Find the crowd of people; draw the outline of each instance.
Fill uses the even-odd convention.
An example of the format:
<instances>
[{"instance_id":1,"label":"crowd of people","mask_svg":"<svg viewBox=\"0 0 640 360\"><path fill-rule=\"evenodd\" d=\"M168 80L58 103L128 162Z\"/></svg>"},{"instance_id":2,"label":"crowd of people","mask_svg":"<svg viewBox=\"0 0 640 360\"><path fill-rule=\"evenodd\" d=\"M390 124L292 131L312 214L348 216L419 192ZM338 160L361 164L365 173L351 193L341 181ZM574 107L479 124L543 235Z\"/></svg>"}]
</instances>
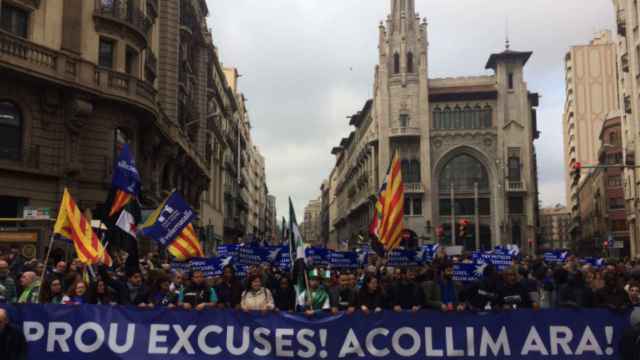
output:
<instances>
[{"instance_id":1,"label":"crowd of people","mask_svg":"<svg viewBox=\"0 0 640 360\"><path fill-rule=\"evenodd\" d=\"M309 269L303 285L307 290L297 295L293 287L298 279L267 264L250 267L245 278L237 277L233 266L226 266L221 277L207 277L200 271L185 273L173 270L167 262L160 261L158 254L151 253L139 259L137 266L132 266L124 261L114 269L102 266L88 267L76 259L68 263L60 260L46 266L37 260L26 261L15 248L0 254L0 303L39 304L69 304L133 305L142 308L165 307L199 311L224 308L251 311L300 311L311 315L318 312L376 312L385 309L400 311L436 310L446 312L469 311L508 310L523 308L606 308L616 311L625 311L631 307L640 305L640 265L632 261L613 262L598 268L580 263L574 256L561 264L549 264L537 258L523 258L501 273L492 265L485 266L483 278L475 282L463 283L454 280L454 260L442 257L423 267L403 268L369 265L357 270L342 271L317 268Z\"/></svg>"}]
</instances>

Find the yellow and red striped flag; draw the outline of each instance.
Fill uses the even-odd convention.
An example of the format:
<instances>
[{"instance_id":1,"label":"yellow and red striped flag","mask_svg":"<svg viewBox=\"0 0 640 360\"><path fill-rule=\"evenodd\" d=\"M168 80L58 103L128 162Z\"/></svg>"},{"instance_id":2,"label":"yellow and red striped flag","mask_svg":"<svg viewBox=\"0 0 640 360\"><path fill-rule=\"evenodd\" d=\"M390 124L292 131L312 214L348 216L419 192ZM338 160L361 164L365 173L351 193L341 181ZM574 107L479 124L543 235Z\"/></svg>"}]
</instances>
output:
<instances>
[{"instance_id":1,"label":"yellow and red striped flag","mask_svg":"<svg viewBox=\"0 0 640 360\"><path fill-rule=\"evenodd\" d=\"M166 246L168 251L179 261L185 261L195 257L203 257L204 253L193 225L193 221L196 220L196 213L175 190L149 217L141 229L142 235L158 241L161 245Z\"/></svg>"},{"instance_id":2,"label":"yellow and red striped flag","mask_svg":"<svg viewBox=\"0 0 640 360\"><path fill-rule=\"evenodd\" d=\"M175 257L179 261L185 261L194 257L204 257L204 252L198 239L192 224L189 224L176 239L167 249L169 253Z\"/></svg>"},{"instance_id":3,"label":"yellow and red striped flag","mask_svg":"<svg viewBox=\"0 0 640 360\"><path fill-rule=\"evenodd\" d=\"M79 259L85 264L92 265L101 262L108 266L112 266L112 260L95 233L92 229L90 222L85 218L66 188L65 188L57 219L54 228L54 233L72 241Z\"/></svg>"},{"instance_id":4,"label":"yellow and red striped flag","mask_svg":"<svg viewBox=\"0 0 640 360\"><path fill-rule=\"evenodd\" d=\"M378 199L375 206L373 222L370 227L370 231L384 247L386 251L391 250L398 246L402 239L401 236L404 229L404 188L402 179L400 158L397 152L396 152L388 172L378 195Z\"/></svg>"}]
</instances>

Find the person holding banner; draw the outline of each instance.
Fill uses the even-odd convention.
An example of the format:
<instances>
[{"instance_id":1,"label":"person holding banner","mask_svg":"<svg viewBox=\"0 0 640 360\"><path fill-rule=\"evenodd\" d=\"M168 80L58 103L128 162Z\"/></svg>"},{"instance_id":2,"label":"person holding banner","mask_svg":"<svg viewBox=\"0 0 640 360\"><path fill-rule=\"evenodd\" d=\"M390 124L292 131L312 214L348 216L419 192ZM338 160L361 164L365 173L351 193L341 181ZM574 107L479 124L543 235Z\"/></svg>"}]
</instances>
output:
<instances>
[{"instance_id":1,"label":"person holding banner","mask_svg":"<svg viewBox=\"0 0 640 360\"><path fill-rule=\"evenodd\" d=\"M82 280L76 280L71 286L68 291L66 295L62 298L62 303L66 305L81 305L87 303L86 298L87 284Z\"/></svg>"},{"instance_id":2,"label":"person holding banner","mask_svg":"<svg viewBox=\"0 0 640 360\"><path fill-rule=\"evenodd\" d=\"M399 312L403 310L409 310L416 312L424 306L424 298L422 290L416 283L416 273L414 269L400 269L399 273L397 273L397 282L392 286L389 294L391 306L394 311Z\"/></svg>"},{"instance_id":3,"label":"person holding banner","mask_svg":"<svg viewBox=\"0 0 640 360\"><path fill-rule=\"evenodd\" d=\"M243 290L242 285L236 277L234 268L232 265L228 265L223 268L223 282L215 289L218 296L218 300L219 307L222 307L230 309L239 309Z\"/></svg>"},{"instance_id":4,"label":"person holding banner","mask_svg":"<svg viewBox=\"0 0 640 360\"><path fill-rule=\"evenodd\" d=\"M296 302L296 296L294 288L291 286L291 282L287 276L283 276L279 281L279 285L274 291L274 303L276 310L283 311L294 311Z\"/></svg>"},{"instance_id":5,"label":"person holding banner","mask_svg":"<svg viewBox=\"0 0 640 360\"><path fill-rule=\"evenodd\" d=\"M206 283L204 273L198 270L192 273L191 280L191 284L185 289L184 294L179 301L179 306L186 310L194 309L200 311L214 308L218 302L218 298L215 289L209 287Z\"/></svg>"},{"instance_id":6,"label":"person holding banner","mask_svg":"<svg viewBox=\"0 0 640 360\"><path fill-rule=\"evenodd\" d=\"M171 309L177 307L178 297L175 293L170 291L170 286L171 282L169 277L164 274L160 274L155 280L151 293L150 300L155 307L165 307Z\"/></svg>"},{"instance_id":7,"label":"person holding banner","mask_svg":"<svg viewBox=\"0 0 640 360\"><path fill-rule=\"evenodd\" d=\"M254 274L248 278L248 282L249 286L248 289L244 291L241 297L241 307L243 311L270 311L275 308L274 301L271 291L263 286L261 274Z\"/></svg>"},{"instance_id":8,"label":"person holding banner","mask_svg":"<svg viewBox=\"0 0 640 360\"><path fill-rule=\"evenodd\" d=\"M331 288L330 293L331 312L335 315L340 311L346 311L346 313L350 315L355 311L357 304L357 295L353 286L351 274L344 272L339 275L338 285Z\"/></svg>"},{"instance_id":9,"label":"person holding banner","mask_svg":"<svg viewBox=\"0 0 640 360\"><path fill-rule=\"evenodd\" d=\"M149 292L143 281L142 275L139 269L132 268L127 270L126 276L127 280L123 282L113 279L107 272L104 266L100 266L99 271L100 277L104 280L107 285L115 290L117 294L118 304L123 305L133 305L141 308L152 307L154 306L149 300Z\"/></svg>"},{"instance_id":10,"label":"person holding banner","mask_svg":"<svg viewBox=\"0 0 640 360\"><path fill-rule=\"evenodd\" d=\"M313 269L308 272L308 288L300 292L297 301L298 306L304 311L307 316L312 316L317 312L328 310L330 310L331 307L329 294L320 285L320 274L318 269Z\"/></svg>"},{"instance_id":11,"label":"person holding banner","mask_svg":"<svg viewBox=\"0 0 640 360\"><path fill-rule=\"evenodd\" d=\"M367 315L371 312L381 312L386 306L385 295L376 276L366 275L364 279L363 285L358 294L357 303L361 311Z\"/></svg>"},{"instance_id":12,"label":"person holding banner","mask_svg":"<svg viewBox=\"0 0 640 360\"><path fill-rule=\"evenodd\" d=\"M28 350L27 343L23 331L10 323L9 315L6 310L0 308L0 352L3 356L3 360L27 360Z\"/></svg>"},{"instance_id":13,"label":"person holding banner","mask_svg":"<svg viewBox=\"0 0 640 360\"><path fill-rule=\"evenodd\" d=\"M503 272L503 285L500 289L500 303L502 303L504 310L513 310L521 308L532 308L532 302L528 290L521 281L518 281L518 274L515 268L511 267Z\"/></svg>"},{"instance_id":14,"label":"person holding banner","mask_svg":"<svg viewBox=\"0 0 640 360\"><path fill-rule=\"evenodd\" d=\"M444 265L443 269L440 273L440 278L438 282L438 286L440 291L440 302L441 304L440 309L443 311L465 311L465 304L460 301L460 295L463 290L462 284L453 280L453 264L449 262Z\"/></svg>"}]
</instances>

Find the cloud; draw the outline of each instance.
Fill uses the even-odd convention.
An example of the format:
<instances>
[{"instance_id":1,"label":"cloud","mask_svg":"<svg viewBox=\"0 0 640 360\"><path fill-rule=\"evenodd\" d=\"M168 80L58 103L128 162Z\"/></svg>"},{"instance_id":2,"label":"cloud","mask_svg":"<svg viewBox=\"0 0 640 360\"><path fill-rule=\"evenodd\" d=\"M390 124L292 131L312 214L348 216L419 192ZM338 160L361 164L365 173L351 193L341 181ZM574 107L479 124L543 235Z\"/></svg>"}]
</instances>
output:
<instances>
[{"instance_id":1,"label":"cloud","mask_svg":"<svg viewBox=\"0 0 640 360\"><path fill-rule=\"evenodd\" d=\"M374 66L377 62L378 25L389 13L389 1L355 0L208 0L210 15L209 23L224 65L238 67L241 74L240 89L247 97L253 129L253 138L265 156L269 190L277 196L278 215L288 215L287 196L293 196L299 220L306 202L318 197L320 184L328 175L334 160L329 150L350 132L346 117L358 111L372 94ZM483 74L485 62L490 54L503 49L507 24L513 49L534 51L533 56L527 66L525 76L530 90L542 94L538 117L542 137L536 144L538 153L541 199L544 206L564 201L564 186L562 148L562 115L564 100L564 82L563 57L570 46L587 43L598 29L613 29L614 15L611 0L547 0L525 1L501 0L416 0L417 11L429 22L429 77L438 77Z\"/></svg>"}]
</instances>

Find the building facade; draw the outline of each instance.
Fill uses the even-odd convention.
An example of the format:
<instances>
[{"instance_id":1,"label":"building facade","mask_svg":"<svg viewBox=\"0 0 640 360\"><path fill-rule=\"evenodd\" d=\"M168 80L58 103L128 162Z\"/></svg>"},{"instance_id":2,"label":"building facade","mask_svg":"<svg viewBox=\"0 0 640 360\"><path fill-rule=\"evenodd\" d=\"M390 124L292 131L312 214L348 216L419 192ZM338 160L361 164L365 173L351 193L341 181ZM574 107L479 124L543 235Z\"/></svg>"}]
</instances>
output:
<instances>
[{"instance_id":1,"label":"building facade","mask_svg":"<svg viewBox=\"0 0 640 360\"><path fill-rule=\"evenodd\" d=\"M379 62L375 69L374 96L368 110L366 105L362 113L370 112L371 124L366 126L366 119L332 151L336 156L336 192L338 212L336 230L339 241L358 239L368 224L373 199L395 152L401 155L405 188L405 228L425 242L437 242L465 245L468 249L511 243L517 244L526 251L534 250L538 218L537 171L534 141L539 135L536 123L537 94L528 92L524 76L524 68L532 53L507 50L491 55L485 67L493 71L494 75L459 78L428 78L428 42L427 23L415 13L415 0L391 0L391 13L385 23L379 25ZM462 239L457 235L457 224L463 220L471 221L470 229ZM444 235L440 238L435 237L440 228Z\"/></svg>"},{"instance_id":2,"label":"building facade","mask_svg":"<svg viewBox=\"0 0 640 360\"><path fill-rule=\"evenodd\" d=\"M629 233L626 218L623 175L623 155L621 137L621 118L618 113L607 118L603 123L599 138L600 147L598 161L599 167L587 172L578 188L581 225L581 236L575 248L578 254L593 256L604 253L618 257L626 257L630 255Z\"/></svg>"},{"instance_id":3,"label":"building facade","mask_svg":"<svg viewBox=\"0 0 640 360\"><path fill-rule=\"evenodd\" d=\"M563 116L563 130L565 161L565 176L567 203L574 216L572 235L575 242L580 241L582 224L578 221L579 205L578 191L579 181L575 180L571 174L575 165L579 163L586 166L598 163L599 140L598 139L603 122L607 114L618 109L616 54L615 44L610 31L605 31L598 34L588 45L574 46L567 53L565 57L565 77L566 89L565 110Z\"/></svg>"},{"instance_id":4,"label":"building facade","mask_svg":"<svg viewBox=\"0 0 640 360\"><path fill-rule=\"evenodd\" d=\"M640 76L640 39L635 30L640 22L640 14L637 1L631 0L612 0L616 22L617 42L618 100L622 118L622 139L624 154L624 162L626 166L624 173L624 181L626 205L626 214L630 237L630 251L632 256L640 256L640 196L638 180L640 173L640 169L636 168L636 155L640 149L640 142L638 138L640 115L640 84L637 80Z\"/></svg>"},{"instance_id":5,"label":"building facade","mask_svg":"<svg viewBox=\"0 0 640 360\"><path fill-rule=\"evenodd\" d=\"M0 155L0 217L20 218L25 207L48 208L54 214L66 186L82 208L91 210L96 217L101 216L110 186L114 160L123 145L129 144L135 156L143 185L140 201L143 208L151 209L157 206L172 189L177 189L194 208L200 210L202 194L210 190L213 158L206 128L206 110L209 93L209 61L216 61L211 35L204 23L208 10L205 1L134 0L71 0L55 1L1 0L0 5L2 20L0 27L0 82L13 85L0 87L0 133L2 137ZM30 235L26 253L34 254L43 250L42 239L48 237L49 223L40 228L34 228L35 236ZM214 223L221 214L210 214L207 219ZM142 241L142 252L152 245ZM13 242L11 235L1 237Z\"/></svg>"},{"instance_id":6,"label":"building facade","mask_svg":"<svg viewBox=\"0 0 640 360\"><path fill-rule=\"evenodd\" d=\"M315 199L310 201L304 210L304 221L301 227L302 236L305 242L306 243L312 246L318 246L323 243L320 237L321 227L321 199Z\"/></svg>"},{"instance_id":7,"label":"building facade","mask_svg":"<svg viewBox=\"0 0 640 360\"><path fill-rule=\"evenodd\" d=\"M265 215L265 240L273 245L277 244L280 236L278 232L277 212L276 203L276 196L268 194L267 199Z\"/></svg>"},{"instance_id":8,"label":"building facade","mask_svg":"<svg viewBox=\"0 0 640 360\"><path fill-rule=\"evenodd\" d=\"M540 230L539 249L542 250L567 249L570 244L571 211L566 206L559 205L549 208L542 208L540 211Z\"/></svg>"}]
</instances>

